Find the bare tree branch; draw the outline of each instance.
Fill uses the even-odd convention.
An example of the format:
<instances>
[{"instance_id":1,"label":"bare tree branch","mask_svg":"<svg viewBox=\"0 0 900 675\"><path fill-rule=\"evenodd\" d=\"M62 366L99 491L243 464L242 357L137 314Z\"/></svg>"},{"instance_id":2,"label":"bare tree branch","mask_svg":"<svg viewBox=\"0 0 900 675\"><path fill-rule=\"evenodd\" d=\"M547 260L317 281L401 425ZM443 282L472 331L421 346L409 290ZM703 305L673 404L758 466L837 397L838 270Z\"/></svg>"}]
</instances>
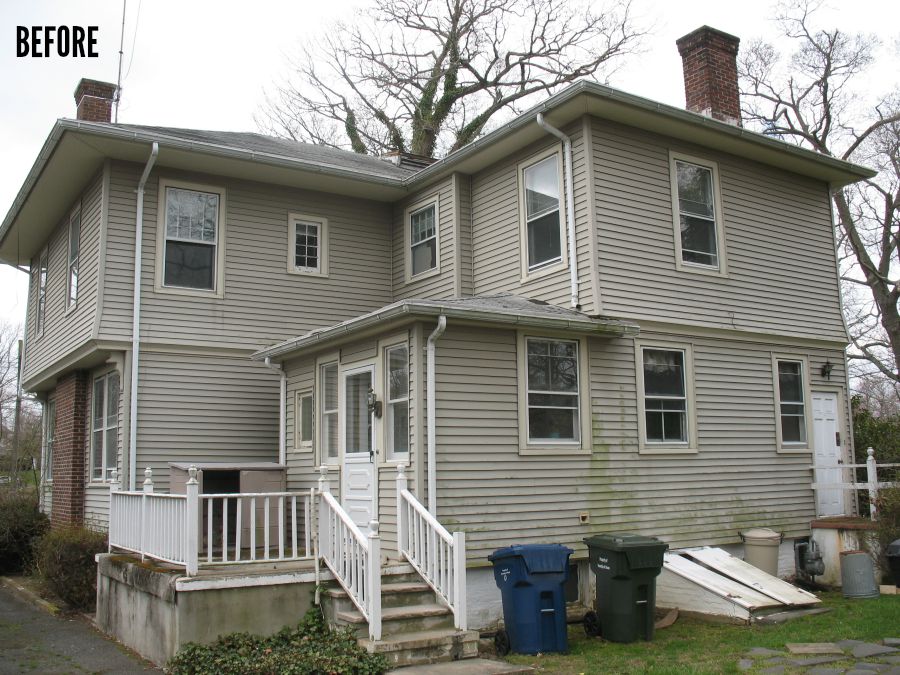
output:
<instances>
[{"instance_id":1,"label":"bare tree branch","mask_svg":"<svg viewBox=\"0 0 900 675\"><path fill-rule=\"evenodd\" d=\"M277 87L256 119L263 130L290 138L373 154L402 149L429 157L464 146L482 134L505 112L512 113L578 78L607 76L618 59L635 51L644 33L633 24L628 0L612 0L608 7L554 0L386 0L375 8L361 14L353 25L339 26L292 63L293 75Z\"/></svg>"}]
</instances>

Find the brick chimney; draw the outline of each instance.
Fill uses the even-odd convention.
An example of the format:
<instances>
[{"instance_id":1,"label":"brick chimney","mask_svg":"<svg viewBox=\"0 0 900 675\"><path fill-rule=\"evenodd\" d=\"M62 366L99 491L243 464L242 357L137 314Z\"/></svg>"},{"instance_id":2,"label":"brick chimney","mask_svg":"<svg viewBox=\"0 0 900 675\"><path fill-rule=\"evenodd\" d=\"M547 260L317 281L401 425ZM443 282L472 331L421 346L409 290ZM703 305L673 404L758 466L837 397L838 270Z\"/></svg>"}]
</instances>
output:
<instances>
[{"instance_id":1,"label":"brick chimney","mask_svg":"<svg viewBox=\"0 0 900 675\"><path fill-rule=\"evenodd\" d=\"M676 43L683 62L686 109L741 127L740 106L736 59L740 40L736 37L707 26L702 27L678 39Z\"/></svg>"},{"instance_id":2,"label":"brick chimney","mask_svg":"<svg viewBox=\"0 0 900 675\"><path fill-rule=\"evenodd\" d=\"M115 84L83 78L79 83L75 91L76 111L76 119L95 122L112 122L112 108L117 88Z\"/></svg>"}]
</instances>

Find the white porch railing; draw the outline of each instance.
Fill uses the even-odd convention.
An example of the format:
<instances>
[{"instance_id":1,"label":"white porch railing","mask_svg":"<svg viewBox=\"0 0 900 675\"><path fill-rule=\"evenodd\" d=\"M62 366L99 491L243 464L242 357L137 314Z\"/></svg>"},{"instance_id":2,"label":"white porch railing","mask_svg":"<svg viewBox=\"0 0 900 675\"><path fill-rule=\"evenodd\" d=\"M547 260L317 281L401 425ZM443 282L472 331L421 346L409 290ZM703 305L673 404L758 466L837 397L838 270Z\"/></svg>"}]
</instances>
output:
<instances>
[{"instance_id":1,"label":"white porch railing","mask_svg":"<svg viewBox=\"0 0 900 675\"><path fill-rule=\"evenodd\" d=\"M318 540L318 554L368 622L370 639L378 641L381 637L381 565L380 540L377 520L369 522L370 533L366 537L331 494L327 474L327 467L323 465L320 469L319 489Z\"/></svg>"},{"instance_id":2,"label":"white porch railing","mask_svg":"<svg viewBox=\"0 0 900 675\"><path fill-rule=\"evenodd\" d=\"M455 628L466 630L466 564L465 535L461 532L449 533L421 503L409 492L403 464L398 466L397 485L397 526L398 550L410 563L429 585L447 604L453 613Z\"/></svg>"},{"instance_id":3,"label":"white porch railing","mask_svg":"<svg viewBox=\"0 0 900 675\"><path fill-rule=\"evenodd\" d=\"M839 469L854 469L854 475L856 469L866 469L866 482L812 483L813 490L833 490L838 489L846 491L864 490L868 492L870 515L871 520L876 520L876 504L878 489L900 486L900 481L878 481L878 469L900 468L900 464L893 463L883 464L876 463L873 448L869 447L867 451L867 460L865 464L840 464L836 466L824 468ZM822 469L822 466L811 466L812 469Z\"/></svg>"},{"instance_id":4,"label":"white porch railing","mask_svg":"<svg viewBox=\"0 0 900 675\"><path fill-rule=\"evenodd\" d=\"M314 490L303 493L199 494L196 468L191 466L185 495L155 493L152 481L152 471L147 467L142 492L121 491L114 472L110 496L109 541L110 550L119 549L130 551L145 557L184 566L188 575L196 575L200 566L250 563L260 561L280 561L312 559L312 509Z\"/></svg>"}]
</instances>

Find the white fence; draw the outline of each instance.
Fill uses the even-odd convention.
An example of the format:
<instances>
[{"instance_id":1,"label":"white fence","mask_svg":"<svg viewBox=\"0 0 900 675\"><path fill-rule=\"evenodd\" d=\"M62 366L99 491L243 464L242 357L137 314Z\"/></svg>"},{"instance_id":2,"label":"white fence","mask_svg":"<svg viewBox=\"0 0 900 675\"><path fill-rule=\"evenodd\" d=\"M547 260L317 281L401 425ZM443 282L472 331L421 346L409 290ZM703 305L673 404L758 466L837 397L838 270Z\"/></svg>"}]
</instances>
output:
<instances>
[{"instance_id":1,"label":"white fence","mask_svg":"<svg viewBox=\"0 0 900 675\"><path fill-rule=\"evenodd\" d=\"M196 575L200 566L312 559L312 509L314 489L307 493L199 494L196 468L191 466L185 495L157 493L153 492L152 471L146 468L142 493L121 491L114 473L110 498L109 547L138 553L144 557L184 566L188 575Z\"/></svg>"},{"instance_id":2,"label":"white fence","mask_svg":"<svg viewBox=\"0 0 900 675\"><path fill-rule=\"evenodd\" d=\"M877 515L876 508L877 494L879 489L894 487L900 487L900 481L880 481L878 475L878 469L897 469L900 464L892 463L886 463L878 464L874 456L874 449L870 447L867 450L867 459L865 464L841 464L835 467L826 468L849 469L854 471L854 478L856 469L866 469L866 482L858 482L820 483L814 482L811 487L815 490L836 490L851 491L862 490L867 491L871 519L875 520ZM815 471L824 467L812 466Z\"/></svg>"},{"instance_id":3,"label":"white fence","mask_svg":"<svg viewBox=\"0 0 900 675\"><path fill-rule=\"evenodd\" d=\"M464 533L458 532L450 534L407 489L407 479L404 473L404 465L399 465L397 479L397 524L398 550L443 600L448 604L454 615L454 625L461 630L466 630L466 558Z\"/></svg>"},{"instance_id":4,"label":"white fence","mask_svg":"<svg viewBox=\"0 0 900 675\"><path fill-rule=\"evenodd\" d=\"M331 494L327 476L327 467L322 465L319 484L318 553L353 602L368 622L370 639L378 641L381 637L381 560L378 522L374 520L369 524L370 533L365 536Z\"/></svg>"}]
</instances>

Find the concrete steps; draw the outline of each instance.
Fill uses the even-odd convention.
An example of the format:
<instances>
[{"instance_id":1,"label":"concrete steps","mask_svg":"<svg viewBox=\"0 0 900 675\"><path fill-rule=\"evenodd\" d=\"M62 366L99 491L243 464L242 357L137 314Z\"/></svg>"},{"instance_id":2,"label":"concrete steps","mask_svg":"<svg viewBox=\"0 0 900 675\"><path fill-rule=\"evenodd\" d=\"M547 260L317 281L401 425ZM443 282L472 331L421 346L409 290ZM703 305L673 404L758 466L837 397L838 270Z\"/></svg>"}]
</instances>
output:
<instances>
[{"instance_id":1,"label":"concrete steps","mask_svg":"<svg viewBox=\"0 0 900 675\"><path fill-rule=\"evenodd\" d=\"M477 631L459 631L454 628L454 618L451 611L416 573L405 572L382 577L382 639L374 642L368 638L368 623L344 590L335 583L323 590L320 597L325 616L330 625L350 627L363 647L371 653L382 653L393 667L437 663L477 657L479 635Z\"/></svg>"}]
</instances>

